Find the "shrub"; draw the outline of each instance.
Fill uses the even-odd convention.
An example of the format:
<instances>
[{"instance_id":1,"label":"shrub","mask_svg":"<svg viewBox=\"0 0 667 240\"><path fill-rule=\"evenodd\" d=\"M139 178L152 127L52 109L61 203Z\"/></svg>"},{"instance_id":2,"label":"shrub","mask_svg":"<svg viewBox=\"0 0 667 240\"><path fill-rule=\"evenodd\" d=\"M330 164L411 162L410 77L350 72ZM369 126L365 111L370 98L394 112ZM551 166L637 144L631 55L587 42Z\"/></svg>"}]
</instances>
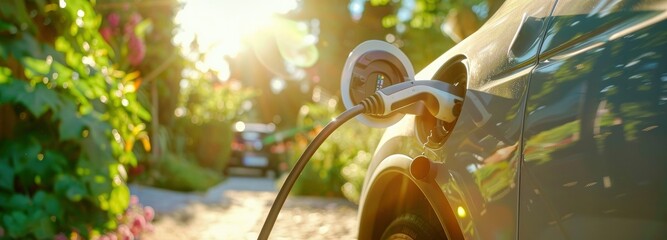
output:
<instances>
[{"instance_id":1,"label":"shrub","mask_svg":"<svg viewBox=\"0 0 667 240\"><path fill-rule=\"evenodd\" d=\"M177 156L171 153L168 153L157 163L155 171L153 174L154 185L158 187L179 191L204 191L217 184L222 181L221 173L200 167L196 162L183 157Z\"/></svg>"},{"instance_id":2,"label":"shrub","mask_svg":"<svg viewBox=\"0 0 667 240\"><path fill-rule=\"evenodd\" d=\"M222 82L195 74L183 80L188 82L188 87L182 88L177 110L182 113L176 117L174 135L185 140L183 150L193 153L200 165L222 174L231 155L231 144L233 136L232 124L242 118L250 109L244 108L258 93L253 90L242 87L232 81ZM182 154L177 147L172 148L176 154Z\"/></svg>"},{"instance_id":3,"label":"shrub","mask_svg":"<svg viewBox=\"0 0 667 240\"><path fill-rule=\"evenodd\" d=\"M147 144L144 121L150 120L150 115L136 100L134 77L117 68L111 58L116 54L98 32L101 20L89 1L69 0L65 1L5 1L0 11L0 223L1 233L10 238L52 238L56 236L71 236L94 237L116 229L120 223L119 217L125 213L130 203L129 190L125 183L126 175L125 166L136 165L136 158L132 150L137 140Z\"/></svg>"}]
</instances>

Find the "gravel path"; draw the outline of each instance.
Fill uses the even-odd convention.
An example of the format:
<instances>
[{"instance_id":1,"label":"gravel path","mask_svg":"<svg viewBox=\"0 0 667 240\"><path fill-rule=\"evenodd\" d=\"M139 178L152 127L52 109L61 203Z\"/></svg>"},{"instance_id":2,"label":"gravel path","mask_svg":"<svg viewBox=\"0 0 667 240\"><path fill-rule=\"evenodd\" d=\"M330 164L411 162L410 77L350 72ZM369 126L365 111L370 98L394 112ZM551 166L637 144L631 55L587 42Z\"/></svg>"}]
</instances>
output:
<instances>
[{"instance_id":1,"label":"gravel path","mask_svg":"<svg viewBox=\"0 0 667 240\"><path fill-rule=\"evenodd\" d=\"M156 219L153 223L155 229L152 233L141 237L148 240L167 239L256 239L276 194L274 183L271 179L238 177L233 177L203 194L187 194L131 185L131 192L139 197L141 203L156 208ZM285 204L272 231L270 239L356 239L357 231L356 206L343 199L320 198L314 197L290 197Z\"/></svg>"}]
</instances>

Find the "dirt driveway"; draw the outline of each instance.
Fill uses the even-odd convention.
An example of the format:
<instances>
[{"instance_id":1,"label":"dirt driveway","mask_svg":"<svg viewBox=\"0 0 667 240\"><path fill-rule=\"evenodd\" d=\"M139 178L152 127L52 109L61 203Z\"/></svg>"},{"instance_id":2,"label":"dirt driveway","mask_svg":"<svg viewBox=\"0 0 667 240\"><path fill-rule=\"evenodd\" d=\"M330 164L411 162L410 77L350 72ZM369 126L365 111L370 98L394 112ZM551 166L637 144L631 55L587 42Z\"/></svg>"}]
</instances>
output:
<instances>
[{"instance_id":1,"label":"dirt driveway","mask_svg":"<svg viewBox=\"0 0 667 240\"><path fill-rule=\"evenodd\" d=\"M153 223L155 229L153 233L141 237L146 239L256 239L276 194L273 180L266 178L233 177L203 194L187 194L131 185L131 192L139 197L141 203L156 208L156 219ZM335 199L308 197L289 197L274 227L270 239L356 239L357 228L356 206L343 199Z\"/></svg>"}]
</instances>

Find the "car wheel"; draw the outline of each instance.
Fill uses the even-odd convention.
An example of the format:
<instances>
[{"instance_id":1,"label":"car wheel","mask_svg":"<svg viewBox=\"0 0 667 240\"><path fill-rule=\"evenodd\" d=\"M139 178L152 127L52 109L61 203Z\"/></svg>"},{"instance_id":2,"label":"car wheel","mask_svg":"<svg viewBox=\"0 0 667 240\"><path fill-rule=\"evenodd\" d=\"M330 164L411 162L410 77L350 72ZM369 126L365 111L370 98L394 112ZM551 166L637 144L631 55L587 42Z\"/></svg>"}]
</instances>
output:
<instances>
[{"instance_id":1,"label":"car wheel","mask_svg":"<svg viewBox=\"0 0 667 240\"><path fill-rule=\"evenodd\" d=\"M406 239L410 240L419 239L446 239L436 230L438 229L420 217L416 215L412 214L406 214L399 217L392 221L390 225L386 228L381 238L385 240L401 240Z\"/></svg>"}]
</instances>

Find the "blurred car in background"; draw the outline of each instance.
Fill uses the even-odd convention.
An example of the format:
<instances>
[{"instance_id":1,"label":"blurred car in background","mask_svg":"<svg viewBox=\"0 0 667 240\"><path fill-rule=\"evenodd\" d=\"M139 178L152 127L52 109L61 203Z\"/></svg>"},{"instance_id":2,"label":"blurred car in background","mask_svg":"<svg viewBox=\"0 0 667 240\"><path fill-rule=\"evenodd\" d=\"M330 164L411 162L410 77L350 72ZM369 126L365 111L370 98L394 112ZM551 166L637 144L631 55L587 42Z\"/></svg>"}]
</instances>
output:
<instances>
[{"instance_id":1,"label":"blurred car in background","mask_svg":"<svg viewBox=\"0 0 667 240\"><path fill-rule=\"evenodd\" d=\"M439 57L417 75L416 79L437 79L465 89L466 93L458 121L447 124L427 114L405 117L386 131L371 161L362 191L359 212L359 239L667 239L667 114L667 1L643 0L614 1L548 0L540 1L506 0L504 4L479 30Z\"/></svg>"},{"instance_id":2,"label":"blurred car in background","mask_svg":"<svg viewBox=\"0 0 667 240\"><path fill-rule=\"evenodd\" d=\"M278 177L281 172L285 170L286 166L279 155L284 154L284 150L280 142L271 141L267 141L267 137L272 136L275 130L275 125L271 124L237 122L234 127L234 136L231 144L232 154L225 171L229 175L230 169L237 168L252 169L259 170L262 176Z\"/></svg>"}]
</instances>

